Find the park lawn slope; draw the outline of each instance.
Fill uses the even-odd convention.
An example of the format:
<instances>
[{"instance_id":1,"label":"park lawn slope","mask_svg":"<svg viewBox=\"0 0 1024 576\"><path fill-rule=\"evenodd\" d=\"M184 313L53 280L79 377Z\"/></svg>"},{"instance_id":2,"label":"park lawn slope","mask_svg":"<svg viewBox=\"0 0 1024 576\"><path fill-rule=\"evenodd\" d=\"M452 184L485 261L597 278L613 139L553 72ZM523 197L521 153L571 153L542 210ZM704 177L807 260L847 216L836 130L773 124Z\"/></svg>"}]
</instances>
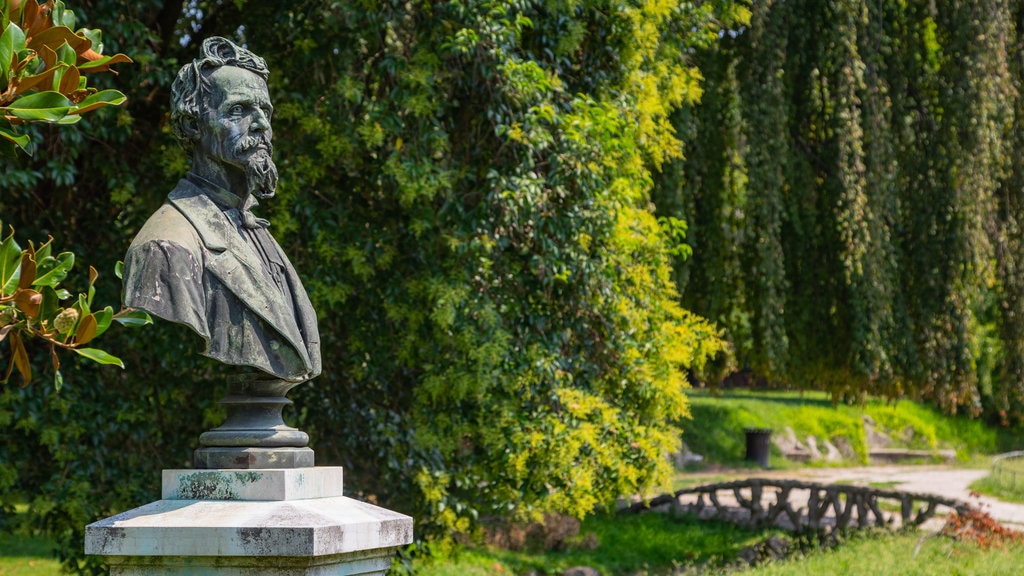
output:
<instances>
[{"instance_id":1,"label":"park lawn slope","mask_svg":"<svg viewBox=\"0 0 1024 576\"><path fill-rule=\"evenodd\" d=\"M732 389L714 393L703 389L689 391L692 420L686 424L683 438L690 450L703 456L706 463L742 467L745 450L744 428L767 428L780 435L789 427L800 440L812 435L819 441L828 440L838 445L844 442L852 454L841 465L868 465L868 441L864 423L867 416L877 430L892 439L891 447L921 450L955 449L958 460L965 461L983 454L995 454L1020 440L1010 430L987 427L981 421L944 415L929 407L907 400L890 402L870 398L862 405L834 404L824 392L781 392ZM781 452L772 445L772 466L785 467L792 464L783 460Z\"/></svg>"}]
</instances>

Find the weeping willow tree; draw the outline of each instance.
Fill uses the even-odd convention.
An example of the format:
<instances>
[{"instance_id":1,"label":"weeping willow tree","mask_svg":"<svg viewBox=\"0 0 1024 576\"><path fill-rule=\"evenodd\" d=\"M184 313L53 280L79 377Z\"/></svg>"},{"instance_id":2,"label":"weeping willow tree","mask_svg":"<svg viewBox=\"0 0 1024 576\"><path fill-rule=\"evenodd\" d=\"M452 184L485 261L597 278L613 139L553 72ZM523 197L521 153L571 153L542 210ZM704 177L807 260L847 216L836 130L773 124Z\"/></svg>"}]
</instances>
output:
<instances>
[{"instance_id":1,"label":"weeping willow tree","mask_svg":"<svg viewBox=\"0 0 1024 576\"><path fill-rule=\"evenodd\" d=\"M1004 0L907 3L894 0L778 0L753 2L750 26L733 30L696 57L707 78L702 105L676 113L676 126L686 141L685 158L663 169L656 198L660 210L687 219L694 256L676 267L686 306L726 326L738 366L782 385L829 390L836 399L870 395L926 397L951 412L988 410L1019 421L1024 392L1024 234L1021 224L1023 164L1020 31L1024 25L1021 4Z\"/></svg>"}]
</instances>

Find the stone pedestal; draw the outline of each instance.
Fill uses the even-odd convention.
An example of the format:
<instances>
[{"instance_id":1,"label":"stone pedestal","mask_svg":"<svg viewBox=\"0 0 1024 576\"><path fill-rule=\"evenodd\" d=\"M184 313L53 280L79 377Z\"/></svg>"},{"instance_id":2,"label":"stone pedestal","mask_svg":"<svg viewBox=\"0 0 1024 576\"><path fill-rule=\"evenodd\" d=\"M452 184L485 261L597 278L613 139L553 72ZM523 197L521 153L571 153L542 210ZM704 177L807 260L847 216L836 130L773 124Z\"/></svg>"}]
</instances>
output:
<instances>
[{"instance_id":1,"label":"stone pedestal","mask_svg":"<svg viewBox=\"0 0 1024 576\"><path fill-rule=\"evenodd\" d=\"M396 548L413 542L412 518L342 496L342 470L338 467L250 470L164 470L163 475L163 499L86 526L85 553L104 556L113 576L196 575L238 576L271 575L373 575L386 573Z\"/></svg>"}]
</instances>

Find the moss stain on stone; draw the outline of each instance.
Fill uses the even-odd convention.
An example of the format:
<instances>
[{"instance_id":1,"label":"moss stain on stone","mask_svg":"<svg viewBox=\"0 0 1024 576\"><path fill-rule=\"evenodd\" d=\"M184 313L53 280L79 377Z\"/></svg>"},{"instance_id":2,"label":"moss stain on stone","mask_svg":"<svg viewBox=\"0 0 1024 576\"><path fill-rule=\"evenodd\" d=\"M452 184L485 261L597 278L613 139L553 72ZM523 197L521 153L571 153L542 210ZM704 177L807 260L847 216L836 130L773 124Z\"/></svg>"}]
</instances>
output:
<instances>
[{"instance_id":1,"label":"moss stain on stone","mask_svg":"<svg viewBox=\"0 0 1024 576\"><path fill-rule=\"evenodd\" d=\"M183 476L179 478L178 494L179 498L186 499L209 500L239 500L238 494L232 488L229 479L219 472L198 472L193 474Z\"/></svg>"}]
</instances>

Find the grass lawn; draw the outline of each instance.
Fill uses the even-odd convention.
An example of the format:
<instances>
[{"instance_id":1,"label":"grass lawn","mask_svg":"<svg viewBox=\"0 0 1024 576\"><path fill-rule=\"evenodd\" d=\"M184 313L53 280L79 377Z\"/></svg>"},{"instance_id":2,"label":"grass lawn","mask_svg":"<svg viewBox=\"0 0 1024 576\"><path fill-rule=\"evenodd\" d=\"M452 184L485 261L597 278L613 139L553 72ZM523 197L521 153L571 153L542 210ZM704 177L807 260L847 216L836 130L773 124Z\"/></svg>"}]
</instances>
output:
<instances>
[{"instance_id":1,"label":"grass lawn","mask_svg":"<svg viewBox=\"0 0 1024 576\"><path fill-rule=\"evenodd\" d=\"M737 574L764 576L803 576L813 574L828 574L890 576L983 576L1020 574L1024 563L1024 546L1016 544L990 549L982 549L976 545L939 536L928 537L925 533L912 532L880 537L875 535L863 537L852 536L850 540L835 548L810 552L804 556L746 570Z\"/></svg>"},{"instance_id":2,"label":"grass lawn","mask_svg":"<svg viewBox=\"0 0 1024 576\"><path fill-rule=\"evenodd\" d=\"M0 576L57 576L60 572L60 563L52 557L51 552L53 547L51 542L41 537L33 537L11 534L0 534Z\"/></svg>"},{"instance_id":3,"label":"grass lawn","mask_svg":"<svg viewBox=\"0 0 1024 576\"><path fill-rule=\"evenodd\" d=\"M986 427L982 422L961 417L948 417L933 409L907 400L888 402L878 399L869 399L862 405L833 404L830 398L823 392L778 392L731 389L713 393L706 389L689 390L692 420L683 424L685 441L693 452L703 455L706 462L735 467L750 466L743 461L745 451L744 428L767 428L780 435L788 425L800 440L812 434L819 442L841 438L855 455L841 465L867 465L868 446L864 425L865 415L875 423L876 429L892 438L891 447L926 450L954 448L960 461L987 466L989 456L1000 452L1024 447L1021 431ZM784 460L773 444L771 462L772 468L786 468L798 465Z\"/></svg>"},{"instance_id":4,"label":"grass lawn","mask_svg":"<svg viewBox=\"0 0 1024 576\"><path fill-rule=\"evenodd\" d=\"M1011 543L987 550L971 543L923 532L916 532L852 534L835 548L816 548L788 559L743 569L730 562L741 547L767 537L767 532L736 531L725 525L685 520L675 522L660 514L617 519L623 522L617 535L605 532L614 522L595 527L607 538L597 550L545 554L501 551L479 548L465 549L451 558L414 561L415 574L422 576L476 576L536 574L558 576L571 566L587 565L598 569L603 576L656 576L704 574L730 576L803 576L814 574L889 576L983 576L1019 574L1024 563L1024 546Z\"/></svg>"},{"instance_id":5,"label":"grass lawn","mask_svg":"<svg viewBox=\"0 0 1024 576\"><path fill-rule=\"evenodd\" d=\"M993 497L1006 502L1024 503L1024 458L1007 458L999 462L997 471L994 467L989 475L971 484L970 488L976 492Z\"/></svg>"},{"instance_id":6,"label":"grass lawn","mask_svg":"<svg viewBox=\"0 0 1024 576\"><path fill-rule=\"evenodd\" d=\"M608 575L629 574L643 574L650 576L675 574L681 566L721 566L735 558L741 549L773 535L784 535L780 530L749 531L729 523L710 521L703 522L689 516L675 518L667 514L648 513L637 515L611 516L595 516L584 521L580 534L584 543L565 551L539 552L512 552L487 548L465 548L451 558L417 560L414 564L418 576L461 576L528 573L532 570L539 574L560 574L570 567L584 565L593 567ZM596 548L585 545L589 533L596 539Z\"/></svg>"}]
</instances>

